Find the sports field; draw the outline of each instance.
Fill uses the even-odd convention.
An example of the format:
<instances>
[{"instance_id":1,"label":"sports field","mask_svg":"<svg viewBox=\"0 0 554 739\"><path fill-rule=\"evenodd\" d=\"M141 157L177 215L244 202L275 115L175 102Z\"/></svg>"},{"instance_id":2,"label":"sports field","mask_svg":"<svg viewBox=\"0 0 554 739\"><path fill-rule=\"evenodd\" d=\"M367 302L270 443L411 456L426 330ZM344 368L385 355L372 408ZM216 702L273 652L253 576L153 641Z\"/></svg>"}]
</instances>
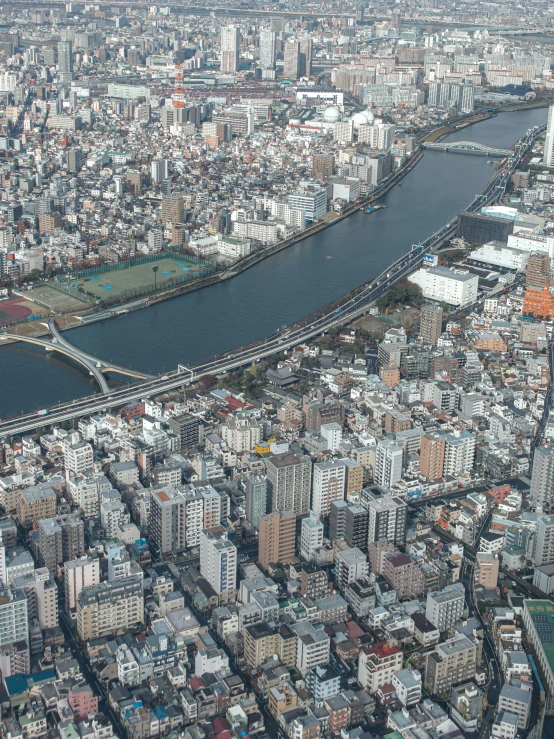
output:
<instances>
[{"instance_id":1,"label":"sports field","mask_svg":"<svg viewBox=\"0 0 554 739\"><path fill-rule=\"evenodd\" d=\"M7 300L0 301L0 325L9 323L13 321L20 321L25 319L30 320L41 317L47 314L47 310L40 306L22 297L15 296Z\"/></svg>"},{"instance_id":2,"label":"sports field","mask_svg":"<svg viewBox=\"0 0 554 739\"><path fill-rule=\"evenodd\" d=\"M96 275L92 275L72 281L71 284L78 286L84 291L98 299L128 297L132 291L141 291L154 285L154 276L153 267L157 267L156 283L159 288L169 281L186 280L199 276L206 270L201 266L186 261L182 258L175 258L169 257L157 261L136 265L122 269L116 269Z\"/></svg>"}]
</instances>

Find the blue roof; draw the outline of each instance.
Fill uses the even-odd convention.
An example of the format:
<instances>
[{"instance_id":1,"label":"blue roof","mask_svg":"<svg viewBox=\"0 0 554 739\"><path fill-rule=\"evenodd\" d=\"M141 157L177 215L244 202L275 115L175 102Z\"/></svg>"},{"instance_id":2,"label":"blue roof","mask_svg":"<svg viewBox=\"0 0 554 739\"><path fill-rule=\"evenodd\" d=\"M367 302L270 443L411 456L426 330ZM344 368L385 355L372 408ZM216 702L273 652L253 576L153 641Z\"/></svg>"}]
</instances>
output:
<instances>
[{"instance_id":1,"label":"blue roof","mask_svg":"<svg viewBox=\"0 0 554 739\"><path fill-rule=\"evenodd\" d=\"M21 674L16 674L5 678L5 684L8 695L11 696L23 693L28 690L28 682L27 677Z\"/></svg>"},{"instance_id":2,"label":"blue roof","mask_svg":"<svg viewBox=\"0 0 554 739\"><path fill-rule=\"evenodd\" d=\"M168 713L165 707L160 705L159 705L152 709L157 718L160 719L168 718Z\"/></svg>"}]
</instances>

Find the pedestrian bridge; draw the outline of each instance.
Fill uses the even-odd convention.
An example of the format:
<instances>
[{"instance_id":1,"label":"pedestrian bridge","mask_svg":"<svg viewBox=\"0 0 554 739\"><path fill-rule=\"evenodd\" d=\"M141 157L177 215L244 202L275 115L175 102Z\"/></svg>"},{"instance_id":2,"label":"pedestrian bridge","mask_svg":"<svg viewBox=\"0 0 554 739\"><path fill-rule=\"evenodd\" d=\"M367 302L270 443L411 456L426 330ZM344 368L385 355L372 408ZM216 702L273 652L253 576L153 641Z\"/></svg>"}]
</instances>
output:
<instances>
[{"instance_id":1,"label":"pedestrian bridge","mask_svg":"<svg viewBox=\"0 0 554 739\"><path fill-rule=\"evenodd\" d=\"M426 149L445 151L460 152L480 153L491 156L502 157L512 154L511 150L490 147L476 142L468 141L455 141L451 142L425 142L421 145Z\"/></svg>"},{"instance_id":2,"label":"pedestrian bridge","mask_svg":"<svg viewBox=\"0 0 554 739\"><path fill-rule=\"evenodd\" d=\"M50 332L53 338L49 339L8 333L0 335L1 340L11 339L40 346L49 351L56 351L68 357L86 369L96 380L102 392L107 395L110 391L108 383L103 373L116 373L142 380L151 379L152 375L135 371L97 358L72 345L59 331L55 322L52 318L47 324L43 324Z\"/></svg>"}]
</instances>

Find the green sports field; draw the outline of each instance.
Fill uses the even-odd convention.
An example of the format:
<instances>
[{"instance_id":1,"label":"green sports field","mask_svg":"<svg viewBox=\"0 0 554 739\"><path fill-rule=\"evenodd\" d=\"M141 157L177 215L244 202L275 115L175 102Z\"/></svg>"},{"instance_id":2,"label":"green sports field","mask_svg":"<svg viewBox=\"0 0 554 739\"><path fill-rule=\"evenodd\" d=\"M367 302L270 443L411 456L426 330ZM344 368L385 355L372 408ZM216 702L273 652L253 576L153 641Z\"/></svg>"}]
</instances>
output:
<instances>
[{"instance_id":1,"label":"green sports field","mask_svg":"<svg viewBox=\"0 0 554 739\"><path fill-rule=\"evenodd\" d=\"M169 281L183 280L183 282L199 276L206 271L203 267L187 261L183 258L168 257L157 261L136 265L122 269L116 269L96 275L92 275L71 281L72 285L79 286L81 290L99 299L116 298L122 296L129 297L129 291L141 291L154 286L154 276L153 267L157 266L157 287L160 288Z\"/></svg>"}]
</instances>

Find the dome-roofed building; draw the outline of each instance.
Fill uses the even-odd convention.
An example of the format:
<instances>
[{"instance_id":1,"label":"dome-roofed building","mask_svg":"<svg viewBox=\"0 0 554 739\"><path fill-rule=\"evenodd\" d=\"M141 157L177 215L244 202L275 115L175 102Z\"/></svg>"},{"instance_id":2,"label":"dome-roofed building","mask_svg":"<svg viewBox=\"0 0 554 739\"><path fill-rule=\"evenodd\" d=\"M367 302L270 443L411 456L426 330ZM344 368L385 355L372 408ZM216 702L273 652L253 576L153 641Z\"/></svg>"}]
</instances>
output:
<instances>
[{"instance_id":1,"label":"dome-roofed building","mask_svg":"<svg viewBox=\"0 0 554 739\"><path fill-rule=\"evenodd\" d=\"M368 118L366 112L358 112L353 115L352 119L354 126L354 130L356 131L359 129L360 125L364 125L368 124Z\"/></svg>"}]
</instances>

